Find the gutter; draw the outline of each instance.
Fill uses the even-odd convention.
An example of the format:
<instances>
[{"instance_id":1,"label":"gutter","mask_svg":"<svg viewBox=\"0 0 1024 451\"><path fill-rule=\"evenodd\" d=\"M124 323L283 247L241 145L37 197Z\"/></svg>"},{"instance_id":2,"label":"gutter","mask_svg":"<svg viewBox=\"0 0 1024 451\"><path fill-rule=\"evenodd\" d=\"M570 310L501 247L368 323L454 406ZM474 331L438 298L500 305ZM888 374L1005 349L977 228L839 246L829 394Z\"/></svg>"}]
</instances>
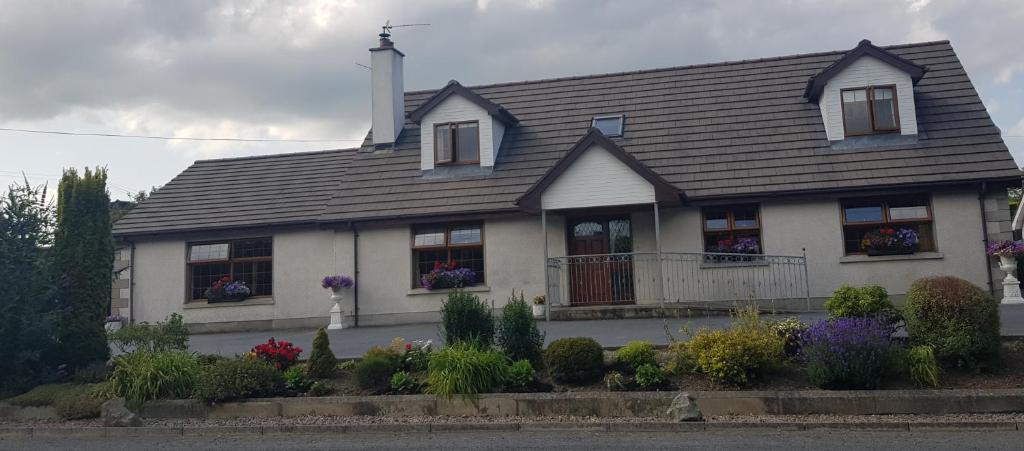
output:
<instances>
[{"instance_id":1,"label":"gutter","mask_svg":"<svg viewBox=\"0 0 1024 451\"><path fill-rule=\"evenodd\" d=\"M980 184L978 197L982 223L982 241L983 249L987 248L989 243L988 236L987 219L984 202L984 196L987 189L987 185L986 182L981 182ZM995 291L993 281L992 266L988 256L985 254L985 266L987 273L987 281L989 294L995 296Z\"/></svg>"}]
</instances>

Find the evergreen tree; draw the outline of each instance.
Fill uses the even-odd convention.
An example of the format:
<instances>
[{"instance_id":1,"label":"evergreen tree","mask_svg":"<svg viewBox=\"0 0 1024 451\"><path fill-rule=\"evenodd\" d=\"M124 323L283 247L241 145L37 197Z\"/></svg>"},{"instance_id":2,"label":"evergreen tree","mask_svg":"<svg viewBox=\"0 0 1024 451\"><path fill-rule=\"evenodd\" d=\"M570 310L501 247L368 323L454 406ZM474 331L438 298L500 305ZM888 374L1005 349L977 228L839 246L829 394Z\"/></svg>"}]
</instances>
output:
<instances>
[{"instance_id":1,"label":"evergreen tree","mask_svg":"<svg viewBox=\"0 0 1024 451\"><path fill-rule=\"evenodd\" d=\"M329 338L324 328L320 328L316 334L312 344L312 349L308 363L308 375L313 378L320 379L330 378L334 375L337 365L337 360L329 346Z\"/></svg>"},{"instance_id":2,"label":"evergreen tree","mask_svg":"<svg viewBox=\"0 0 1024 451\"><path fill-rule=\"evenodd\" d=\"M107 171L101 168L92 171L87 168L81 177L74 169L66 169L58 187L57 222L54 239L54 274L59 283L57 297L58 311L57 340L59 361L74 369L93 362L107 360L109 353L103 322L110 305L113 247L109 207L110 199L106 187Z\"/></svg>"},{"instance_id":3,"label":"evergreen tree","mask_svg":"<svg viewBox=\"0 0 1024 451\"><path fill-rule=\"evenodd\" d=\"M52 284L48 279L52 240L53 211L51 205L46 203L46 186L32 187L26 179L24 185L12 185L0 201L0 294L0 340L9 351L0 362L0 394L10 394L27 389L44 377L46 367L44 359L52 344L51 335Z\"/></svg>"}]
</instances>

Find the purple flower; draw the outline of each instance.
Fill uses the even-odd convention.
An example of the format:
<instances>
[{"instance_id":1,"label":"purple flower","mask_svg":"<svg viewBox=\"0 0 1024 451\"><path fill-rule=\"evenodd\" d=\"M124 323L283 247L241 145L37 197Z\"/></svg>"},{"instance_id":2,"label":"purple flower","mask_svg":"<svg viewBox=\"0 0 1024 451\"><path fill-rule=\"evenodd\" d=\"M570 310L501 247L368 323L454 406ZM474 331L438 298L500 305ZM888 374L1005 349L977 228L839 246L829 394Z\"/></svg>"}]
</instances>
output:
<instances>
[{"instance_id":1,"label":"purple flower","mask_svg":"<svg viewBox=\"0 0 1024 451\"><path fill-rule=\"evenodd\" d=\"M454 269L449 269L449 265L445 264L438 264L433 270L428 273L423 275L420 280L420 285L427 290L454 288L460 288L471 285L476 282L476 274L472 269L463 267Z\"/></svg>"},{"instance_id":2,"label":"purple flower","mask_svg":"<svg viewBox=\"0 0 1024 451\"><path fill-rule=\"evenodd\" d=\"M736 244L732 246L731 251L735 253L755 254L761 252L757 238L749 237L745 238L739 238Z\"/></svg>"},{"instance_id":3,"label":"purple flower","mask_svg":"<svg viewBox=\"0 0 1024 451\"><path fill-rule=\"evenodd\" d=\"M897 346L892 339L894 328L891 322L881 318L858 317L856 318L839 318L823 321L813 325L802 334L800 339L802 345L799 356L806 364L808 375L812 382L824 388L845 388L868 389L877 387Z\"/></svg>"},{"instance_id":4,"label":"purple flower","mask_svg":"<svg viewBox=\"0 0 1024 451\"><path fill-rule=\"evenodd\" d=\"M1004 240L1002 241L996 241L989 244L986 248L986 253L991 256L1019 257L1019 256L1024 255L1024 241L1012 241Z\"/></svg>"},{"instance_id":5,"label":"purple flower","mask_svg":"<svg viewBox=\"0 0 1024 451\"><path fill-rule=\"evenodd\" d=\"M243 281L237 280L227 285L224 289L224 293L229 296L248 296L251 292L250 288Z\"/></svg>"},{"instance_id":6,"label":"purple flower","mask_svg":"<svg viewBox=\"0 0 1024 451\"><path fill-rule=\"evenodd\" d=\"M354 283L354 281L351 277L343 275L334 275L330 276L326 276L322 281L322 287L326 289L329 288L333 290L352 287Z\"/></svg>"}]
</instances>

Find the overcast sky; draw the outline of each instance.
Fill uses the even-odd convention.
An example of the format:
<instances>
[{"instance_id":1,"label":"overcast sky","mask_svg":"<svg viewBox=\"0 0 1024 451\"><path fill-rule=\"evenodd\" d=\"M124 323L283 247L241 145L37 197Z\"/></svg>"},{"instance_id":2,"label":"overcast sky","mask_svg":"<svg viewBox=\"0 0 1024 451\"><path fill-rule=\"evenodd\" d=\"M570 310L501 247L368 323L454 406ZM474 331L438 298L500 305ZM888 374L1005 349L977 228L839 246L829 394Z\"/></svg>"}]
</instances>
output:
<instances>
[{"instance_id":1,"label":"overcast sky","mask_svg":"<svg viewBox=\"0 0 1024 451\"><path fill-rule=\"evenodd\" d=\"M382 23L426 23L431 26L395 29L393 39L405 55L406 90L438 88L452 78L466 85L651 68L852 48L863 37L881 45L949 39L1020 165L1024 159L1024 1L994 1L814 1L464 0L409 1L355 0L262 1L164 0L144 1L0 0L0 127L84 132L199 137L351 140L332 143L229 143L35 135L0 131L0 185L7 185L25 171L32 182L55 184L63 167L108 166L114 197L164 183L197 159L356 146L369 128L369 72L355 63L367 64Z\"/></svg>"}]
</instances>

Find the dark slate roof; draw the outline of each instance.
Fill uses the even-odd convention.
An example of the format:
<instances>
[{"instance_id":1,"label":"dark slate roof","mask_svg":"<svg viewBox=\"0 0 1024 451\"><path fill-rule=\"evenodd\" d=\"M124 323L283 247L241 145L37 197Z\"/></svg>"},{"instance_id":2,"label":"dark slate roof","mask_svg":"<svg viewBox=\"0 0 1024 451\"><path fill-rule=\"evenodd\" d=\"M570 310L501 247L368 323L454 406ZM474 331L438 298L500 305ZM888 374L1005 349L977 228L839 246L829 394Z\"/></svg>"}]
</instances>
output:
<instances>
[{"instance_id":1,"label":"dark slate roof","mask_svg":"<svg viewBox=\"0 0 1024 451\"><path fill-rule=\"evenodd\" d=\"M624 136L613 141L654 173L683 192L688 202L716 199L794 195L798 193L882 188L921 184L965 183L983 180L1018 180L1021 175L950 44L945 41L882 47L898 57L929 69L915 88L919 133L917 140L892 140L872 147L852 145L834 146L827 139L818 106L802 98L808 81L848 53L840 51L620 73L475 86L471 91L515 114L520 123L507 129L493 173L453 178L423 178L420 173L419 126L408 120L393 152L374 151L368 136L359 152L341 151L197 162L115 226L120 234L226 227L365 220L520 211L515 203L586 134L595 115L624 114ZM406 113L414 111L441 90L406 92Z\"/></svg>"},{"instance_id":2,"label":"dark slate roof","mask_svg":"<svg viewBox=\"0 0 1024 451\"><path fill-rule=\"evenodd\" d=\"M216 229L230 229L252 226L276 226L315 223L327 200L336 193L345 171L356 153L356 148L323 151L197 161L114 224L114 234L131 235Z\"/></svg>"},{"instance_id":3,"label":"dark slate roof","mask_svg":"<svg viewBox=\"0 0 1024 451\"><path fill-rule=\"evenodd\" d=\"M646 166L684 192L688 201L909 185L1020 178L1020 172L948 41L882 47L899 57L929 69L915 88L919 133L917 143L841 149L833 148L826 136L818 106L802 98L807 80L844 56L840 51L610 74L477 86L472 90L516 115L521 123L507 130L493 174L455 179L421 178L419 166L419 128L409 121L392 153L371 152L368 145L358 154L336 197L327 204L322 221L375 219L515 210L515 202L588 131L593 115L625 114L625 136L614 141ZM406 110L412 111L434 94L435 90L406 93Z\"/></svg>"},{"instance_id":4,"label":"dark slate roof","mask_svg":"<svg viewBox=\"0 0 1024 451\"><path fill-rule=\"evenodd\" d=\"M808 80L804 95L809 100L816 103L828 81L841 72L854 62L863 56L871 56L893 66L909 75L912 79L912 83L916 85L927 71L926 67L915 63L877 46L873 45L868 39L860 41L857 47L853 49Z\"/></svg>"},{"instance_id":5,"label":"dark slate roof","mask_svg":"<svg viewBox=\"0 0 1024 451\"><path fill-rule=\"evenodd\" d=\"M463 86L456 80L450 80L446 87L436 93L414 110L408 114L408 118L418 125L425 115L443 102L444 100L453 95L459 95L486 110L488 114L496 118L505 124L510 126L514 126L518 123L518 119L503 107L481 96L470 89Z\"/></svg>"}]
</instances>

